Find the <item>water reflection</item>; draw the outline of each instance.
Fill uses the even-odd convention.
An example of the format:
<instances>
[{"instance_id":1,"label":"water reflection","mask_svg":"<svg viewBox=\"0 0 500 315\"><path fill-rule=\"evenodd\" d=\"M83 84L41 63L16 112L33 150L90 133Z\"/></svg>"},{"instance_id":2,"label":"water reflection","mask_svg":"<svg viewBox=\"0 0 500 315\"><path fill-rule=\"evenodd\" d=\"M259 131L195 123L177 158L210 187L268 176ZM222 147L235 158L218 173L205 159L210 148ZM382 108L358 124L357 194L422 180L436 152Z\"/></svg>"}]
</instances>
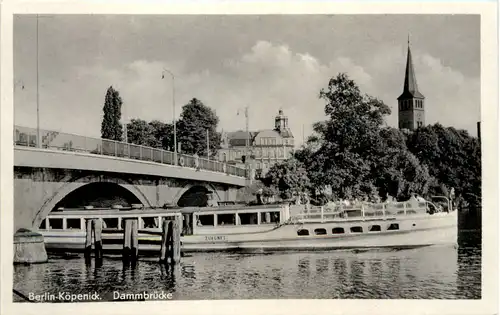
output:
<instances>
[{"instance_id":1,"label":"water reflection","mask_svg":"<svg viewBox=\"0 0 500 315\"><path fill-rule=\"evenodd\" d=\"M480 234L470 232L466 235L461 235L459 248L447 247L431 247L398 251L374 251L358 253L338 251L307 253L279 253L268 255L198 254L183 258L181 263L172 266L160 264L155 260L141 259L136 266L123 264L121 260L107 257L100 263L85 264L83 257L69 260L53 257L45 264L27 266L19 265L14 266L14 288L25 295L61 292L84 293L97 290L104 299L112 299L113 290L128 293L149 292L161 290L173 293L175 299L231 299L302 298L376 298L477 299L481 297L481 257Z\"/></svg>"}]
</instances>

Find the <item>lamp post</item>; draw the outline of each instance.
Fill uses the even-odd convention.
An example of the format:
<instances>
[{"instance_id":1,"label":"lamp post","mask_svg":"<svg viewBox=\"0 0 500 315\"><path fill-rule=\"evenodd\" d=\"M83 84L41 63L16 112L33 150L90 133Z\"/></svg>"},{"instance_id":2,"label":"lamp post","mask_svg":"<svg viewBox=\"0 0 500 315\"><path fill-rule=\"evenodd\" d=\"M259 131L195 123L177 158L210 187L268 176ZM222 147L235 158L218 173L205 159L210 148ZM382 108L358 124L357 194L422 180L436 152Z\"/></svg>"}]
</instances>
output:
<instances>
[{"instance_id":1,"label":"lamp post","mask_svg":"<svg viewBox=\"0 0 500 315\"><path fill-rule=\"evenodd\" d=\"M37 138L36 142L37 144L37 148L41 148L40 126L39 107L39 16L37 13L36 18L36 83L37 81L36 88L36 95L37 117Z\"/></svg>"},{"instance_id":2,"label":"lamp post","mask_svg":"<svg viewBox=\"0 0 500 315\"><path fill-rule=\"evenodd\" d=\"M126 143L128 143L128 134L126 118L125 112L126 114L125 107L124 105L122 108L122 116L121 116L123 123L122 122L123 137L123 141Z\"/></svg>"},{"instance_id":3,"label":"lamp post","mask_svg":"<svg viewBox=\"0 0 500 315\"><path fill-rule=\"evenodd\" d=\"M209 148L210 143L209 138L209 130L207 127L206 132L206 137L207 153L207 160L210 160L210 146Z\"/></svg>"},{"instance_id":4,"label":"lamp post","mask_svg":"<svg viewBox=\"0 0 500 315\"><path fill-rule=\"evenodd\" d=\"M165 72L169 74L171 76L172 80L172 96L173 116L173 120L174 140L174 154L175 166L177 163L177 144L176 127L175 108L175 75L169 70L165 68L164 67L162 74L162 80L165 76Z\"/></svg>"}]
</instances>

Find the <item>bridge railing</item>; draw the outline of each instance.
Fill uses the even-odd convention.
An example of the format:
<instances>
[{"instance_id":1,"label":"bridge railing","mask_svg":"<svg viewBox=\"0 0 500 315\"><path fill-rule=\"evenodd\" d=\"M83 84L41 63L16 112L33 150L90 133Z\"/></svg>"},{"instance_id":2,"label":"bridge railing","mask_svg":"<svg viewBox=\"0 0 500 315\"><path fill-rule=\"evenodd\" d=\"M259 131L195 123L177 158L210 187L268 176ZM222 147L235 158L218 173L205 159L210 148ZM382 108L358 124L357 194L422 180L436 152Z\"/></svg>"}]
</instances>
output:
<instances>
[{"instance_id":1,"label":"bridge railing","mask_svg":"<svg viewBox=\"0 0 500 315\"><path fill-rule=\"evenodd\" d=\"M179 161L175 161L174 152L168 151L161 149L105 139L94 138L72 134L58 132L45 130L40 130L41 148L46 149L80 152L141 160L171 165L180 165L184 167L197 168L204 170L218 172L241 177L246 177L246 170L242 168L237 167L213 160L202 158L197 159L193 156L184 154L177 154ZM14 126L14 146L37 147L37 130L33 128ZM198 166L195 164L198 159Z\"/></svg>"}]
</instances>

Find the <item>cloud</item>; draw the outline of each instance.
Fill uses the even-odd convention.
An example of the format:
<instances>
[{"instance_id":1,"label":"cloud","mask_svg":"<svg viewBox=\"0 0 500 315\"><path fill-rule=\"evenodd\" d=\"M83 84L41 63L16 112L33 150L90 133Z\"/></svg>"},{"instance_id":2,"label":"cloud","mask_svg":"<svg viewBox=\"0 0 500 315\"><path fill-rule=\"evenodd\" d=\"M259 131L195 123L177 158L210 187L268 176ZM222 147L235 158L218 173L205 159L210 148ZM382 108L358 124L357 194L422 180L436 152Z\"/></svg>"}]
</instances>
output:
<instances>
[{"instance_id":1,"label":"cloud","mask_svg":"<svg viewBox=\"0 0 500 315\"><path fill-rule=\"evenodd\" d=\"M161 79L162 69L167 68L176 74L176 116L180 114L182 105L186 104L191 98L196 97L215 110L220 119L220 128L226 130L245 129L244 117L237 115L237 110L249 105L251 129L271 129L274 125L274 117L280 108L289 116L289 122L298 143L302 142L302 127L307 137L311 130L311 124L324 118L324 101L319 99L319 91L327 85L330 78L341 72L345 72L358 83L362 91L379 98L392 107L394 113L387 119L388 125L397 126L396 99L402 90L406 52L404 48L399 46L387 47L371 53L370 57L363 61L357 61L343 55L324 63L311 54L294 52L288 46L266 41L257 41L250 50L236 58L221 60L217 68L190 70L182 61L172 60L165 61L137 60L120 68L101 64L84 67L74 67L73 78L67 82L47 81L41 92L45 106L41 127L82 134L99 137L105 91L112 84L120 93L124 102L124 114L126 118L158 119L164 121L172 121L172 82L169 76ZM479 119L479 79L467 77L452 68L444 66L440 59L414 50L414 60L420 89L426 97L427 107L426 118L428 123L439 121L443 124L466 128L475 135L475 121ZM32 110L33 98L17 94L16 105L16 121L32 121Z\"/></svg>"}]
</instances>

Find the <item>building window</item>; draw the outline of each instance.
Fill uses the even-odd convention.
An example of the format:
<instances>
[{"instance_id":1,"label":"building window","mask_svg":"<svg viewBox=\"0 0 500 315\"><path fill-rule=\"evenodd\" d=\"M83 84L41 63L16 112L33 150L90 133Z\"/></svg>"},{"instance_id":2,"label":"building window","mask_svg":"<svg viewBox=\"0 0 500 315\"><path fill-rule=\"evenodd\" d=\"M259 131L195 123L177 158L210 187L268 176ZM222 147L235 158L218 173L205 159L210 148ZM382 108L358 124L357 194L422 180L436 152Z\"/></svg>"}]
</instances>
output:
<instances>
[{"instance_id":1,"label":"building window","mask_svg":"<svg viewBox=\"0 0 500 315\"><path fill-rule=\"evenodd\" d=\"M259 161L257 164L257 167L255 168L260 169L261 167L261 165Z\"/></svg>"},{"instance_id":2,"label":"building window","mask_svg":"<svg viewBox=\"0 0 500 315\"><path fill-rule=\"evenodd\" d=\"M227 160L227 158L226 153L223 153L223 161L226 162Z\"/></svg>"}]
</instances>

